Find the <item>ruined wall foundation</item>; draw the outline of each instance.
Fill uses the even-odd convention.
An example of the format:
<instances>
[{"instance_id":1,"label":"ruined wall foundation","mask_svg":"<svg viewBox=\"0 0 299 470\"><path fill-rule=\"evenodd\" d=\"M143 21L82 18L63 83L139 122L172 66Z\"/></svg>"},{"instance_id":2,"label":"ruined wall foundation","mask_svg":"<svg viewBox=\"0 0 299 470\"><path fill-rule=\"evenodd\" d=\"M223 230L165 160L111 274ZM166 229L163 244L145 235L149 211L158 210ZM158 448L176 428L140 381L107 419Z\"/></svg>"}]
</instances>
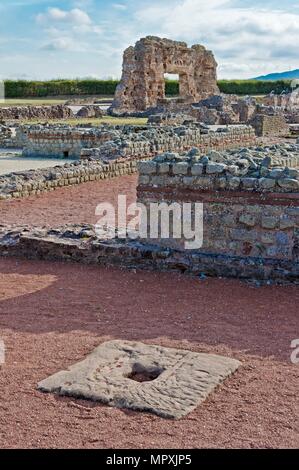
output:
<instances>
[{"instance_id":1,"label":"ruined wall foundation","mask_svg":"<svg viewBox=\"0 0 299 470\"><path fill-rule=\"evenodd\" d=\"M218 274L250 277L250 272L263 278L271 277L276 270L280 271L282 277L299 273L299 145L283 146L264 151L257 148L250 151L232 154L228 159L226 155L212 153L210 158L193 155L180 159L174 154L161 155L153 161L139 163L139 172L138 201L147 207L147 223L150 223L150 212L151 204L164 202L171 203L203 203L203 244L201 248L189 251L185 247L186 237L162 238L160 225L158 239L148 238L146 241L176 252L179 260L192 260L192 255L208 257L216 262ZM205 265L205 271L211 273L215 267L213 262L210 268ZM170 228L170 235L173 229L173 219ZM238 270L235 265L237 259L239 264Z\"/></svg>"}]
</instances>

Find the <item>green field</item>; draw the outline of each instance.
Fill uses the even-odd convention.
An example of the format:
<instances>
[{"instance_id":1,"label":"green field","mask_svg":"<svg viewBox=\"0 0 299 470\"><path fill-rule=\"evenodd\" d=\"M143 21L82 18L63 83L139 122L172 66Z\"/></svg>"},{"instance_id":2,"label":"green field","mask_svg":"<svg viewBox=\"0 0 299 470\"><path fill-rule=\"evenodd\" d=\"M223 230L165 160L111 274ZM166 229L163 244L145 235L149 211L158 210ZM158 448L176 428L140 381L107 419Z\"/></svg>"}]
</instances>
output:
<instances>
[{"instance_id":1,"label":"green field","mask_svg":"<svg viewBox=\"0 0 299 470\"><path fill-rule=\"evenodd\" d=\"M54 105L63 104L67 101L71 99L82 98L82 96L77 95L71 95L67 96L58 96L39 98L10 98L6 99L4 103L0 103L0 106L4 107L13 106L29 106ZM97 98L97 100L102 101L113 100L113 95L109 95L105 96L101 95L93 95L91 99ZM86 97L83 98L86 99Z\"/></svg>"},{"instance_id":2,"label":"green field","mask_svg":"<svg viewBox=\"0 0 299 470\"><path fill-rule=\"evenodd\" d=\"M2 107L15 106L26 106L31 105L35 106L46 105L53 105L64 104L66 100L59 98L46 98L42 99L30 98L32 99L27 98L23 99L19 98L16 99L6 99L4 103L0 103L1 108Z\"/></svg>"},{"instance_id":3,"label":"green field","mask_svg":"<svg viewBox=\"0 0 299 470\"><path fill-rule=\"evenodd\" d=\"M112 125L122 125L126 124L131 125L145 125L147 122L147 118L141 118L119 117L106 116L102 118L96 118L94 119L90 118L58 120L50 120L51 124L67 124L73 126L80 124L85 124L100 125L106 123ZM45 122L42 120L31 120L29 121L22 121L23 124L29 123L31 124Z\"/></svg>"}]
</instances>

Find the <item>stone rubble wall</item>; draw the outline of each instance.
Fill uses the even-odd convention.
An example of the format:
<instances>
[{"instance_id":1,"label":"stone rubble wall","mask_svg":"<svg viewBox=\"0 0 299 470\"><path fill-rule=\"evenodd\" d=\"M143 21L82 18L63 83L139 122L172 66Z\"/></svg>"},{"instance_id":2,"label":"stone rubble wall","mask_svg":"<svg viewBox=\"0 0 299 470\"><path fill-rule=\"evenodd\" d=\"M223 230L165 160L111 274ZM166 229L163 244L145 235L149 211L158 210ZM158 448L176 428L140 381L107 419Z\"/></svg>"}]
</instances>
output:
<instances>
[{"instance_id":1,"label":"stone rubble wall","mask_svg":"<svg viewBox=\"0 0 299 470\"><path fill-rule=\"evenodd\" d=\"M5 148L7 148L10 144L12 140L12 131L9 127L2 125L0 125L0 147Z\"/></svg>"},{"instance_id":2,"label":"stone rubble wall","mask_svg":"<svg viewBox=\"0 0 299 470\"><path fill-rule=\"evenodd\" d=\"M69 107L62 105L55 105L51 106L22 106L0 107L0 120L7 120L11 121L20 120L43 119L65 119L74 118L75 116L73 112Z\"/></svg>"},{"instance_id":3,"label":"stone rubble wall","mask_svg":"<svg viewBox=\"0 0 299 470\"><path fill-rule=\"evenodd\" d=\"M134 156L142 157L143 156L155 156L161 152L174 151L182 152L196 146L200 151L204 152L210 149L216 149L221 150L229 148L235 148L253 144L257 141L253 128L244 126L231 128L225 132L211 132L204 134L199 127L181 126L176 128L166 126L159 129L159 133L156 133L154 128L141 138L131 139L127 137L123 143L118 140L115 142L108 142L97 149L83 150L81 153L81 158L115 158L115 154L123 157Z\"/></svg>"},{"instance_id":4,"label":"stone rubble wall","mask_svg":"<svg viewBox=\"0 0 299 470\"><path fill-rule=\"evenodd\" d=\"M278 95L272 93L268 95L263 98L263 104L267 106L280 107L290 110L297 108L299 109L299 89L295 89L295 90L289 93L282 94Z\"/></svg>"},{"instance_id":5,"label":"stone rubble wall","mask_svg":"<svg viewBox=\"0 0 299 470\"><path fill-rule=\"evenodd\" d=\"M183 251L166 248L162 246L145 243L137 240L123 239L99 239L94 232L94 227L89 225L77 225L75 226L66 226L49 230L40 228L0 226L0 256L15 256L30 259L81 263L123 267L131 269L140 269L164 271L175 271L202 277L211 276L234 277L244 279L258 279L264 281L293 281L298 282L299 274L299 260L268 258L259 256L255 258L246 256L229 256L225 254Z\"/></svg>"},{"instance_id":6,"label":"stone rubble wall","mask_svg":"<svg viewBox=\"0 0 299 470\"><path fill-rule=\"evenodd\" d=\"M76 158L80 158L82 149L89 148L99 147L105 142L116 138L115 132L106 128L103 129L91 128L86 129L78 127L62 126L44 126L38 125L36 126L28 126L27 131L27 143L23 151L23 156L36 157L53 157L58 158L63 157Z\"/></svg>"},{"instance_id":7,"label":"stone rubble wall","mask_svg":"<svg viewBox=\"0 0 299 470\"><path fill-rule=\"evenodd\" d=\"M127 160L115 162L105 165L100 162L82 162L68 163L62 166L58 166L44 169L19 172L17 172L2 176L0 174L0 200L8 200L14 198L21 198L40 194L44 192L53 191L61 187L79 184L90 181L98 181L115 177L132 174L136 172L137 160Z\"/></svg>"},{"instance_id":8,"label":"stone rubble wall","mask_svg":"<svg viewBox=\"0 0 299 470\"><path fill-rule=\"evenodd\" d=\"M26 126L19 126L15 128L15 132L8 126L0 125L0 147L10 149L20 149L24 148L27 142L27 131Z\"/></svg>"},{"instance_id":9,"label":"stone rubble wall","mask_svg":"<svg viewBox=\"0 0 299 470\"><path fill-rule=\"evenodd\" d=\"M252 127L236 126L221 132L204 131L191 122L187 125L155 127L123 126L102 126L98 128L86 129L67 127L61 128L36 126L28 129L27 136L27 142L22 155L33 157L65 157L87 159L115 160L117 158L141 157L153 156L165 151L183 151L195 146L204 151L211 148L221 149L238 147L255 143L255 134Z\"/></svg>"},{"instance_id":10,"label":"stone rubble wall","mask_svg":"<svg viewBox=\"0 0 299 470\"><path fill-rule=\"evenodd\" d=\"M243 149L239 154L223 155L219 152L211 152L210 156L200 156L194 151L187 155L164 154L151 161L139 163L138 201L147 207L147 224L150 220L150 203L172 202L203 203L204 213L204 231L203 246L194 252L200 255L235 257L239 257L258 265L273 260L287 272L292 272L292 265L299 267L299 145L279 145L272 149L264 150ZM185 253L185 237L164 239L160 236L156 239L146 238L146 242ZM260 158L255 156L260 152ZM228 268L224 266L225 273Z\"/></svg>"}]
</instances>

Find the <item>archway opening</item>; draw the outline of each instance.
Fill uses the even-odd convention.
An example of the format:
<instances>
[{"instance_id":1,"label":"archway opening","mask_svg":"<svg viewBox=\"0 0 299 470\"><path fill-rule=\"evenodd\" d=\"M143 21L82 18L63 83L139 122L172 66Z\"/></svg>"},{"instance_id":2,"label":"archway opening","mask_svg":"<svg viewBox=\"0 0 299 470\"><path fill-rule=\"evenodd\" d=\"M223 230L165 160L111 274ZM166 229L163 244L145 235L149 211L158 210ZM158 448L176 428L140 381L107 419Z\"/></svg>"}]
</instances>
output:
<instances>
[{"instance_id":1,"label":"archway opening","mask_svg":"<svg viewBox=\"0 0 299 470\"><path fill-rule=\"evenodd\" d=\"M164 74L165 90L165 96L167 99L178 98L180 95L180 88L179 81L180 83L180 78L179 74L173 74L166 73Z\"/></svg>"}]
</instances>

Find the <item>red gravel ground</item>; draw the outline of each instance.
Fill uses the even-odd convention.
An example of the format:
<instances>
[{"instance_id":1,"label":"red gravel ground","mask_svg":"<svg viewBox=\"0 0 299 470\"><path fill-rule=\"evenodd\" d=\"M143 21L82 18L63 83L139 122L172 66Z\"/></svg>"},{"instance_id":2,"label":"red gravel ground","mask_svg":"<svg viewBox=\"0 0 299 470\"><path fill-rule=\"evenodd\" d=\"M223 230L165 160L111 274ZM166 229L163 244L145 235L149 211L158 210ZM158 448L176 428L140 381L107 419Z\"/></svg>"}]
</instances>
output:
<instances>
[{"instance_id":1,"label":"red gravel ground","mask_svg":"<svg viewBox=\"0 0 299 470\"><path fill-rule=\"evenodd\" d=\"M299 320L298 316L299 290L297 286L275 286L253 287L235 280L209 279L204 281L173 273L132 272L114 268L58 263L25 261L12 259L0 259L0 338L4 340L6 348L6 363L0 367L0 448L184 448L217 447L264 448L275 447L294 448L299 446L298 365L293 365L290 360L292 339L299 338ZM111 339L141 340L150 343L202 352L218 353L241 359L243 366L199 407L184 419L177 421L166 420L149 414L116 409L90 402L40 393L36 389L37 382L81 359L102 342ZM0 204L1 223L62 225L61 223L94 222L94 207L102 200L115 198L118 192L128 193L134 201L136 176L98 183L91 183L63 189L34 198Z\"/></svg>"},{"instance_id":2,"label":"red gravel ground","mask_svg":"<svg viewBox=\"0 0 299 470\"><path fill-rule=\"evenodd\" d=\"M128 205L136 200L136 191L137 175L131 175L97 182L90 182L79 185L66 187L36 196L8 201L0 202L0 224L16 224L21 225L26 224L38 226L46 225L53 227L71 223L95 223L97 219L95 212L96 207L99 203L108 201L117 207L117 198L118 194L127 195L127 199Z\"/></svg>"},{"instance_id":3,"label":"red gravel ground","mask_svg":"<svg viewBox=\"0 0 299 470\"><path fill-rule=\"evenodd\" d=\"M6 363L0 367L0 446L6 448L74 447L79 448L130 448L266 447L299 447L298 418L298 367L290 362L290 341L299 336L298 308L299 288L270 286L254 288L236 281L211 279L204 282L176 274L125 271L98 267L58 263L19 261L15 259L0 259L0 336L6 344ZM81 359L103 341L113 338L144 341L149 343L227 355L241 360L244 364L235 375L229 379L202 405L184 419L177 421L166 420L149 414L121 410L85 401L44 394L36 390L37 382Z\"/></svg>"}]
</instances>

